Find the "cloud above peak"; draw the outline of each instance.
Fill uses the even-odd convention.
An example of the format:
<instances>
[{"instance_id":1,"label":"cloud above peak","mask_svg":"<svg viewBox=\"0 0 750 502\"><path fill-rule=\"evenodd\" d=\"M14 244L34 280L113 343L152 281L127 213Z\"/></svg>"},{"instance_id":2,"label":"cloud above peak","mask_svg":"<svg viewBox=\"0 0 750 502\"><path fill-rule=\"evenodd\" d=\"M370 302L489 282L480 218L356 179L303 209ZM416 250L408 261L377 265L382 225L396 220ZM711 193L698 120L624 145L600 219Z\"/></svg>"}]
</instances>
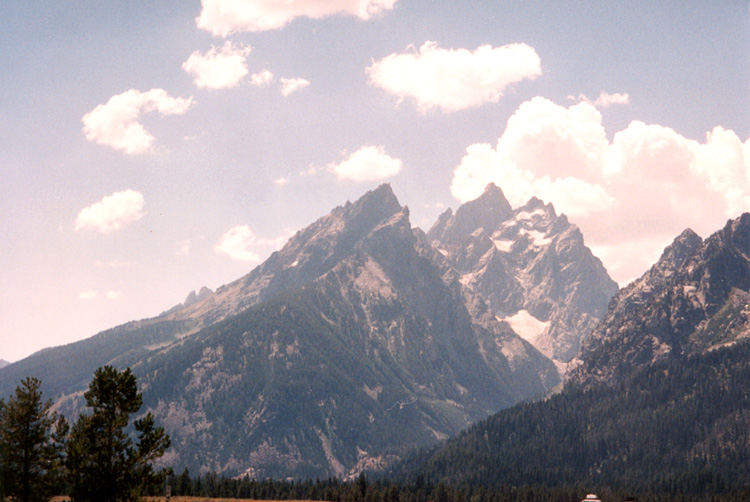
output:
<instances>
[{"instance_id":1,"label":"cloud above peak","mask_svg":"<svg viewBox=\"0 0 750 502\"><path fill-rule=\"evenodd\" d=\"M100 104L82 118L84 132L86 139L128 154L141 154L150 151L155 139L143 126L139 121L142 113L158 112L162 116L185 114L194 103L193 98L173 98L165 90L156 88L145 92L132 89L120 94L113 96L104 104Z\"/></svg>"},{"instance_id":2,"label":"cloud above peak","mask_svg":"<svg viewBox=\"0 0 750 502\"><path fill-rule=\"evenodd\" d=\"M210 32L215 36L225 37L233 33L242 32L259 32L282 28L297 17L319 19L336 15L346 15L355 16L363 20L368 20L384 11L393 9L397 0L287 0L283 1L267 0L202 0L202 12L196 20L197 27Z\"/></svg>"},{"instance_id":3,"label":"cloud above peak","mask_svg":"<svg viewBox=\"0 0 750 502\"><path fill-rule=\"evenodd\" d=\"M526 79L533 80L542 74L540 58L533 48L523 43L512 44L499 47L483 45L472 51L465 49L441 49L436 42L427 41L419 49L400 54L392 54L372 64L366 70L372 84L398 97L400 101L412 97L422 112L437 108L445 112L453 112L499 101L508 86Z\"/></svg>"},{"instance_id":4,"label":"cloud above peak","mask_svg":"<svg viewBox=\"0 0 750 502\"><path fill-rule=\"evenodd\" d=\"M245 262L258 262L261 260L259 252L264 252L277 249L288 239L289 235L284 235L274 239L260 238L252 231L248 225L239 225L233 227L221 236L218 242L213 249L216 254L224 255L234 260Z\"/></svg>"},{"instance_id":5,"label":"cloud above peak","mask_svg":"<svg viewBox=\"0 0 750 502\"><path fill-rule=\"evenodd\" d=\"M451 191L462 202L478 196L490 180L499 185L514 206L523 205L532 195L553 203L558 211L568 214L582 229L588 245L596 249L613 277L620 282L630 279L643 272L671 239L688 227L705 236L721 227L725 221L750 208L750 139L744 142L732 131L717 126L707 134L704 142L688 139L669 127L633 121L624 130L616 132L610 142L602 124L602 116L592 103L584 101L566 108L539 96L522 104L509 120L495 147L487 144L470 145L460 164L455 168Z\"/></svg>"},{"instance_id":6,"label":"cloud above peak","mask_svg":"<svg viewBox=\"0 0 750 502\"><path fill-rule=\"evenodd\" d=\"M75 231L84 230L94 230L106 234L116 231L144 217L143 207L145 203L143 195L135 190L129 190L120 191L104 197L99 201L81 210L78 215L75 224Z\"/></svg>"},{"instance_id":7,"label":"cloud above peak","mask_svg":"<svg viewBox=\"0 0 750 502\"><path fill-rule=\"evenodd\" d=\"M235 46L232 42L228 41L220 48L212 46L210 50L204 54L198 51L193 52L189 58L183 63L182 68L194 77L194 82L199 88L218 89L230 88L236 86L249 72L246 63L246 59L252 48L239 45Z\"/></svg>"},{"instance_id":8,"label":"cloud above peak","mask_svg":"<svg viewBox=\"0 0 750 502\"><path fill-rule=\"evenodd\" d=\"M403 168L403 164L401 160L393 158L386 154L383 146L365 146L350 155L341 163L329 165L329 170L333 172L339 179L345 179L360 182L372 181L384 179L396 175Z\"/></svg>"}]
</instances>

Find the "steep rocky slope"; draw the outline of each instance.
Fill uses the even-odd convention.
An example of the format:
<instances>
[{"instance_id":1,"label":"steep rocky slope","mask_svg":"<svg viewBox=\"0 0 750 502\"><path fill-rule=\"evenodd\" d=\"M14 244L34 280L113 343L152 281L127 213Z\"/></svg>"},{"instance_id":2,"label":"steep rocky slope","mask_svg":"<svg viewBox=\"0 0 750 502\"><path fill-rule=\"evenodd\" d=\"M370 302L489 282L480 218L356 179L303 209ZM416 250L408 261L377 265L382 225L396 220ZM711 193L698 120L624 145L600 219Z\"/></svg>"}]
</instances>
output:
<instances>
[{"instance_id":1,"label":"steep rocky slope","mask_svg":"<svg viewBox=\"0 0 750 502\"><path fill-rule=\"evenodd\" d=\"M605 317L584 344L579 364L561 392L545 400L510 407L472 426L454 438L405 462L396 472L407 479L506 489L509 485L613 487L657 501L662 494L673 496L692 494L696 500L722 499L746 492L750 475L750 274L750 214L743 214L704 241L689 229L675 239L652 269L615 296Z\"/></svg>"},{"instance_id":2,"label":"steep rocky slope","mask_svg":"<svg viewBox=\"0 0 750 502\"><path fill-rule=\"evenodd\" d=\"M384 185L355 201L338 208L292 237L286 245L248 275L211 293L208 289L188 296L184 303L154 319L131 323L69 346L46 350L0 372L0 390L10 393L10 386L27 374L38 376L45 382L45 395L56 398L56 408L73 415L81 406L81 393L97 365L132 366L142 385L145 402L172 435L174 446L166 461L176 466L267 476L344 476L387 463L408 449L451 436L470 423L511 404L543 395L560 381L553 363L513 332L507 324L496 319L480 296L468 296L452 269L434 262L435 252L420 231L411 228L408 209L399 205L389 186ZM473 317L466 307L470 297Z\"/></svg>"},{"instance_id":3,"label":"steep rocky slope","mask_svg":"<svg viewBox=\"0 0 750 502\"><path fill-rule=\"evenodd\" d=\"M557 215L552 205L533 197L526 205L513 210L498 187L491 183L479 198L464 204L453 214L450 209L443 213L427 234L428 239L459 274L461 283L484 298L497 316L510 322L513 328L549 357L561 363L566 363L578 353L581 341L587 337L606 310L608 301L617 292L617 285L608 275L601 262L585 245L580 230L569 223L566 217Z\"/></svg>"},{"instance_id":4,"label":"steep rocky slope","mask_svg":"<svg viewBox=\"0 0 750 502\"><path fill-rule=\"evenodd\" d=\"M673 358L713 349L750 336L750 214L745 213L708 238L704 241L691 230L686 230L666 249L657 263L645 274L620 292L613 301L608 313L583 347L578 367L571 374L573 382L588 383L599 381L615 383L639 368L664 359Z\"/></svg>"}]
</instances>

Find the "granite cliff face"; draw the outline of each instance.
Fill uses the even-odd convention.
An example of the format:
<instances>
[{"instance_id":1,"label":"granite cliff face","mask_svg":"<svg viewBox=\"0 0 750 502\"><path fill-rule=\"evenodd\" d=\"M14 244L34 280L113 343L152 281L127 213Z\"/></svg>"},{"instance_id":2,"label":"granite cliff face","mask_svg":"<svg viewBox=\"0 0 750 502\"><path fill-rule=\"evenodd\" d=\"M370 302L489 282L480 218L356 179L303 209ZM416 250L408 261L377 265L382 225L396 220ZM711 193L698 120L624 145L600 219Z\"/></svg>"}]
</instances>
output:
<instances>
[{"instance_id":1,"label":"granite cliff face","mask_svg":"<svg viewBox=\"0 0 750 502\"><path fill-rule=\"evenodd\" d=\"M661 360L705 352L750 337L750 214L745 213L708 238L704 241L691 230L686 230L666 248L658 262L640 278L621 291L614 299L606 316L584 345L580 356L579 367L572 372L571 381L586 384L600 381L615 383L641 368Z\"/></svg>"},{"instance_id":2,"label":"granite cliff face","mask_svg":"<svg viewBox=\"0 0 750 502\"><path fill-rule=\"evenodd\" d=\"M517 332L546 355L559 363L568 363L578 352L581 344L604 314L609 300L617 290L617 285L608 275L601 262L585 245L580 230L569 223L566 217L557 215L552 205L533 198L524 206L513 210L498 187L491 183L478 199L462 204L454 214L448 209L427 234L428 239L458 273L462 284L485 299L496 316L509 322Z\"/></svg>"}]
</instances>

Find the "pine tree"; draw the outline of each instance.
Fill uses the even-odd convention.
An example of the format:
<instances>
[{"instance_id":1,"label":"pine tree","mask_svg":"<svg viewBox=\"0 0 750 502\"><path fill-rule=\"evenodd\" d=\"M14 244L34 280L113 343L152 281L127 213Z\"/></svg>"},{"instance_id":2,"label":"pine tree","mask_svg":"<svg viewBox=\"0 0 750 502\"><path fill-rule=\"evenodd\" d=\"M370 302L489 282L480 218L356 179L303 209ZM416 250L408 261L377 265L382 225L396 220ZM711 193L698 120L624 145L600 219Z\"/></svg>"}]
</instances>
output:
<instances>
[{"instance_id":1,"label":"pine tree","mask_svg":"<svg viewBox=\"0 0 750 502\"><path fill-rule=\"evenodd\" d=\"M1 497L12 497L21 502L34 502L48 500L60 487L62 476L62 463L63 441L67 431L67 424L64 418L50 412L51 401L42 402L41 382L35 378L28 378L23 380L6 403L0 402L0 475L2 479Z\"/></svg>"},{"instance_id":2,"label":"pine tree","mask_svg":"<svg viewBox=\"0 0 750 502\"><path fill-rule=\"evenodd\" d=\"M124 502L137 500L143 491L159 482L159 478L153 471L151 463L163 455L171 441L162 427L156 427L153 415L149 413L133 423L138 443L133 445L133 440L126 432L131 416L139 410L142 404L142 396L137 389L136 378L129 368L121 372L109 365L96 370L88 391L84 395L87 406L92 409L91 415L81 415L73 426L67 446L68 469L70 473L71 499L75 502Z\"/></svg>"}]
</instances>

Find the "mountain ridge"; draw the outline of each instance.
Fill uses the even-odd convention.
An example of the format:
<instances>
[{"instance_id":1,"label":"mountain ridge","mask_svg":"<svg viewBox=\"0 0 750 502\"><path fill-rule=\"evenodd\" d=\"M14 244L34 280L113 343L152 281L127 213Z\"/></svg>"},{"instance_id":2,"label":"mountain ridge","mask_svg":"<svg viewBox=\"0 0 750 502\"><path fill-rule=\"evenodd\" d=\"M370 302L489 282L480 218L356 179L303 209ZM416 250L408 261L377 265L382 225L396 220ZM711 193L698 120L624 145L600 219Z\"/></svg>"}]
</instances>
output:
<instances>
[{"instance_id":1,"label":"mountain ridge","mask_svg":"<svg viewBox=\"0 0 750 502\"><path fill-rule=\"evenodd\" d=\"M648 493L657 500L660 494L690 494L707 499L746 490L750 476L750 399L746 384L750 378L750 214L744 213L704 240L688 228L665 249L657 263L612 299L607 313L585 343L579 363L561 392L544 400L513 406L473 425L459 435L402 462L394 473L406 480L486 488L530 485L557 486L607 486L634 493Z\"/></svg>"},{"instance_id":2,"label":"mountain ridge","mask_svg":"<svg viewBox=\"0 0 750 502\"><path fill-rule=\"evenodd\" d=\"M577 226L571 225L565 215L557 215L553 206L533 197L523 206L513 210L500 189L491 183L479 198L464 204L453 214L451 210L444 212L427 234L429 240L460 274L462 283L486 299L498 317L510 322L518 329L536 326L535 332L521 335L562 366L577 354L581 341L587 337L606 310L608 302L617 290L617 285L608 275L600 260L585 246L583 237Z\"/></svg>"},{"instance_id":3,"label":"mountain ridge","mask_svg":"<svg viewBox=\"0 0 750 502\"><path fill-rule=\"evenodd\" d=\"M613 382L618 380L636 368L655 361L711 349L718 343L727 343L750 335L740 322L731 338L709 342L701 335L720 311L734 308L736 316L741 314L743 302L750 287L750 213L744 213L704 240L691 230L685 230L666 248L661 257L645 274L620 292L613 300L608 313L583 347L575 368L571 373L571 381L585 384L597 380Z\"/></svg>"},{"instance_id":4,"label":"mountain ridge","mask_svg":"<svg viewBox=\"0 0 750 502\"><path fill-rule=\"evenodd\" d=\"M290 238L284 247L246 275L212 292L206 289L188 295L185 302L155 318L127 323L80 342L34 355L9 372L0 372L0 387L11 385L22 373L39 375L57 410L74 416L82 406L81 394L94 368L104 364L131 366L141 382L145 406L166 426L175 446L164 463L256 476L352 476L364 469L386 465L406 451L453 435L470 423L511 404L543 395L561 382L555 365L493 315L482 297L467 288L446 262L436 263L436 254L422 231L411 227L408 208L399 204L389 185L382 185L355 201L339 206Z\"/></svg>"}]
</instances>

